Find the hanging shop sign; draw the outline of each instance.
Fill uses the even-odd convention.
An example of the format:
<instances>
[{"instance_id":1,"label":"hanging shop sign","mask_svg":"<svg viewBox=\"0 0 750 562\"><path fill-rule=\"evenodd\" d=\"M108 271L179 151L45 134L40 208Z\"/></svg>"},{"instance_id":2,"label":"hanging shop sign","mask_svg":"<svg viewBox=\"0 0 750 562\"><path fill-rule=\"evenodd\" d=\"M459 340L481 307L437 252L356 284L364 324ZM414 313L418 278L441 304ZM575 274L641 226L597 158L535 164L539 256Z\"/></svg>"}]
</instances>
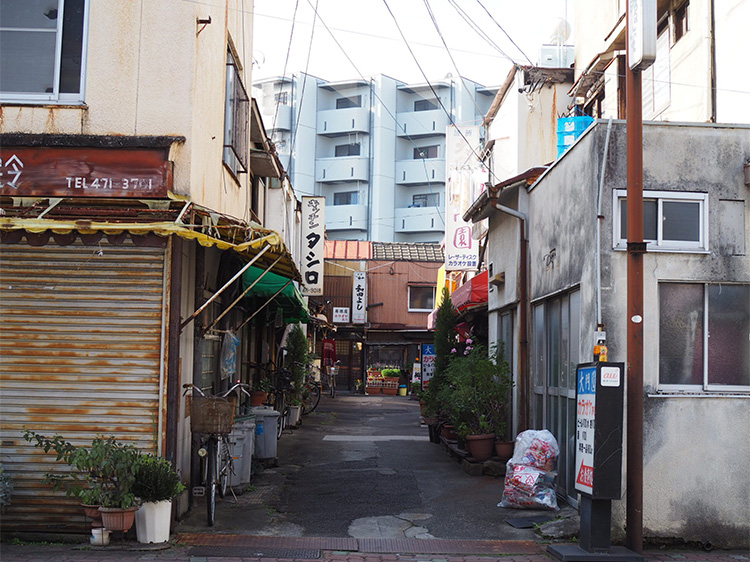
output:
<instances>
[{"instance_id":1,"label":"hanging shop sign","mask_svg":"<svg viewBox=\"0 0 750 562\"><path fill-rule=\"evenodd\" d=\"M353 277L352 306L352 324L364 324L366 320L367 288L366 285L366 272L354 272Z\"/></svg>"},{"instance_id":2,"label":"hanging shop sign","mask_svg":"<svg viewBox=\"0 0 750 562\"><path fill-rule=\"evenodd\" d=\"M350 319L350 307L333 307L333 323L349 323Z\"/></svg>"},{"instance_id":3,"label":"hanging shop sign","mask_svg":"<svg viewBox=\"0 0 750 562\"><path fill-rule=\"evenodd\" d=\"M166 160L164 148L115 149L70 147L14 147L2 146L0 150L0 195L12 196L67 197L166 198L173 185L173 163Z\"/></svg>"},{"instance_id":4,"label":"hanging shop sign","mask_svg":"<svg viewBox=\"0 0 750 562\"><path fill-rule=\"evenodd\" d=\"M657 49L657 13L656 0L628 0L627 26L628 64L630 69L636 71L643 71L655 62Z\"/></svg>"},{"instance_id":5,"label":"hanging shop sign","mask_svg":"<svg viewBox=\"0 0 750 562\"><path fill-rule=\"evenodd\" d=\"M446 271L476 270L478 266L479 258L479 244L472 236L472 225L461 218L472 202L472 195L475 190L474 184L482 179L482 166L478 158L480 150L480 128L476 126L462 127L448 126L446 146L447 183L446 187L445 236L445 263Z\"/></svg>"},{"instance_id":6,"label":"hanging shop sign","mask_svg":"<svg viewBox=\"0 0 750 562\"><path fill-rule=\"evenodd\" d=\"M577 365L577 393L575 484L576 490L595 499L621 499L621 471L623 424L623 377L624 365L620 363L597 363Z\"/></svg>"},{"instance_id":7,"label":"hanging shop sign","mask_svg":"<svg viewBox=\"0 0 750 562\"><path fill-rule=\"evenodd\" d=\"M422 358L421 362L422 388L424 390L433 376L435 369L435 348L433 344L422 344Z\"/></svg>"},{"instance_id":8,"label":"hanging shop sign","mask_svg":"<svg viewBox=\"0 0 750 562\"><path fill-rule=\"evenodd\" d=\"M303 295L312 296L319 296L323 294L324 265L325 240L324 236L325 214L325 197L302 196L302 257L301 270L304 286L302 291Z\"/></svg>"}]
</instances>

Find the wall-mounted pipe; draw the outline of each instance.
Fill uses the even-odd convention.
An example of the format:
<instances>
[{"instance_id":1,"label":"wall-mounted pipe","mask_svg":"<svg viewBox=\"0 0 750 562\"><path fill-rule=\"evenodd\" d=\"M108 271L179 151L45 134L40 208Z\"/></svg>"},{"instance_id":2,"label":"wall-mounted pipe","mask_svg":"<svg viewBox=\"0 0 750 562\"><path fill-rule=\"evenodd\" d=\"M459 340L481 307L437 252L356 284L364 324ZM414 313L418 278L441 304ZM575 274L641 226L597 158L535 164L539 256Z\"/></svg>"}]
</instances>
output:
<instances>
[{"instance_id":1,"label":"wall-mounted pipe","mask_svg":"<svg viewBox=\"0 0 750 562\"><path fill-rule=\"evenodd\" d=\"M597 200L597 220L596 243L596 273L597 277L596 286L597 330L602 329L601 281L601 226L604 218L602 214L602 199L605 175L612 124L611 116L608 123L604 151L601 165L599 186ZM613 216L617 210L613 208L612 212Z\"/></svg>"},{"instance_id":2,"label":"wall-mounted pipe","mask_svg":"<svg viewBox=\"0 0 750 562\"><path fill-rule=\"evenodd\" d=\"M519 423L518 432L526 430L529 426L527 402L529 383L528 352L528 282L527 231L528 215L493 201L494 208L520 220L519 281L519 394L519 408L518 417Z\"/></svg>"}]
</instances>

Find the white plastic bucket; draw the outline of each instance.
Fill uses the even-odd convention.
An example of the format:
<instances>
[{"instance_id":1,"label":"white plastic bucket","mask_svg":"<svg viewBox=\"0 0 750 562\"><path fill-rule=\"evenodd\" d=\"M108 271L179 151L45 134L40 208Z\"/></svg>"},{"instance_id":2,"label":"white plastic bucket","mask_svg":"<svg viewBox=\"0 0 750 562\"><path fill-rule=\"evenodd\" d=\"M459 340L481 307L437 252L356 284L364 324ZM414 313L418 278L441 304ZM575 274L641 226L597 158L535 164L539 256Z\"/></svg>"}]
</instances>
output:
<instances>
[{"instance_id":1,"label":"white plastic bucket","mask_svg":"<svg viewBox=\"0 0 750 562\"><path fill-rule=\"evenodd\" d=\"M98 546L105 546L109 545L110 539L110 530L102 528L96 528L92 530L92 534L90 538L90 544Z\"/></svg>"}]
</instances>

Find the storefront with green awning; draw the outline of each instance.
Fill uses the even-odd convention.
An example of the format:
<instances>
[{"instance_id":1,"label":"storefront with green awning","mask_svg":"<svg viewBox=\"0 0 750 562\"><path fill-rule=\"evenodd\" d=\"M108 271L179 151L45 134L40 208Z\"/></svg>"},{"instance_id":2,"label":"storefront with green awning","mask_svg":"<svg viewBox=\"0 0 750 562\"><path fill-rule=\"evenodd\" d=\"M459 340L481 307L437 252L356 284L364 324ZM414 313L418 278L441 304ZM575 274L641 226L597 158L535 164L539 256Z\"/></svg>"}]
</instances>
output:
<instances>
[{"instance_id":1,"label":"storefront with green awning","mask_svg":"<svg viewBox=\"0 0 750 562\"><path fill-rule=\"evenodd\" d=\"M274 304L282 309L284 323L294 323L298 322L307 323L309 319L309 311L306 301L291 279L260 268L251 267L242 273L242 292L249 290L245 295L246 298L257 297L264 301L264 307L270 304Z\"/></svg>"}]
</instances>

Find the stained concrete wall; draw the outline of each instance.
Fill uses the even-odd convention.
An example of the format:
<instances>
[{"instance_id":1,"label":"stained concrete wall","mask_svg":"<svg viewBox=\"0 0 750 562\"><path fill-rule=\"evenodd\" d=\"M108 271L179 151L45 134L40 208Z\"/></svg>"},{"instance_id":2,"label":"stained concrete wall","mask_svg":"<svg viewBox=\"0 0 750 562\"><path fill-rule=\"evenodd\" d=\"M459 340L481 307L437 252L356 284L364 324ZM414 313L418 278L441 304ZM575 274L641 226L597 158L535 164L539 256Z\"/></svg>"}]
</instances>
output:
<instances>
[{"instance_id":1,"label":"stained concrete wall","mask_svg":"<svg viewBox=\"0 0 750 562\"><path fill-rule=\"evenodd\" d=\"M175 163L175 192L190 196L195 202L237 218L249 220L248 205L247 174L241 174L239 184L223 166L224 99L227 46L231 41L238 55L243 83L248 89L251 83L252 53L252 1L232 0L219 6L175 0L112 0L105 2L91 2L89 7L88 52L85 62L84 105L26 104L3 103L1 131L43 134L128 135L170 135L187 137L186 143L175 146L170 157ZM204 27L196 21L211 17L211 23Z\"/></svg>"},{"instance_id":2,"label":"stained concrete wall","mask_svg":"<svg viewBox=\"0 0 750 562\"><path fill-rule=\"evenodd\" d=\"M750 531L750 496L745 467L750 465L750 397L747 393L721 394L699 390L691 394L672 393L658 386L659 321L658 285L661 280L687 280L699 282L750 282L750 235L745 225L750 224L750 190L743 184L742 165L750 156L750 126L716 126L696 124L646 124L644 128L644 188L663 191L688 191L708 193L709 221L709 252L648 252L644 257L644 387L645 391L644 484L644 532L647 537L673 537L725 546L748 546ZM531 300L540 300L576 286L581 290L581 356L590 356L596 320L596 204L607 125L599 121L529 191ZM613 122L602 200L602 301L611 361L626 362L627 254L614 248L612 223L613 189L626 189L626 123ZM624 501L615 503L615 531L624 531ZM726 216L724 200L741 204L745 211ZM554 259L547 259L554 248Z\"/></svg>"}]
</instances>

